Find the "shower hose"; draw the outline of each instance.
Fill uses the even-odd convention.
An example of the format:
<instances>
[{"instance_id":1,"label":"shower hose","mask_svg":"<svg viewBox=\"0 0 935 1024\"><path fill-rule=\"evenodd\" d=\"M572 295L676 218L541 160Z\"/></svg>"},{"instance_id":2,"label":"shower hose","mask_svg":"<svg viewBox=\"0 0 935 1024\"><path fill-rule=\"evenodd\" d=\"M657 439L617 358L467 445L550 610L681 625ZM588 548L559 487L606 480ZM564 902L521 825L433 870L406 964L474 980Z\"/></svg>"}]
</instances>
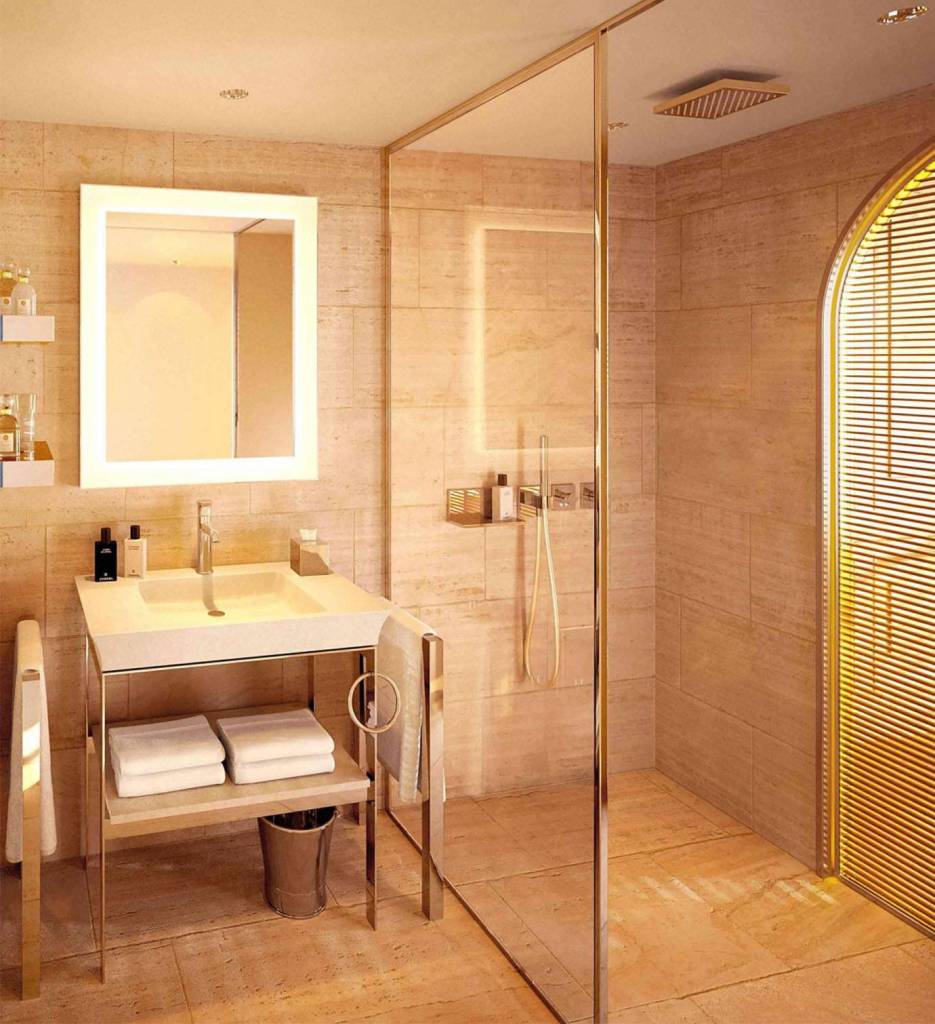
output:
<instances>
[{"instance_id":1,"label":"shower hose","mask_svg":"<svg viewBox=\"0 0 935 1024\"><path fill-rule=\"evenodd\" d=\"M524 644L524 665L527 676L537 686L551 687L556 681L560 666L560 623L556 580L551 540L548 503L549 487L548 458L548 439L543 435L540 439L540 492L541 506L538 510L536 534L536 552L531 604ZM552 611L552 636L554 655L551 669L546 680L536 676L532 666L532 643L541 586L542 554L544 550L549 582Z\"/></svg>"}]
</instances>

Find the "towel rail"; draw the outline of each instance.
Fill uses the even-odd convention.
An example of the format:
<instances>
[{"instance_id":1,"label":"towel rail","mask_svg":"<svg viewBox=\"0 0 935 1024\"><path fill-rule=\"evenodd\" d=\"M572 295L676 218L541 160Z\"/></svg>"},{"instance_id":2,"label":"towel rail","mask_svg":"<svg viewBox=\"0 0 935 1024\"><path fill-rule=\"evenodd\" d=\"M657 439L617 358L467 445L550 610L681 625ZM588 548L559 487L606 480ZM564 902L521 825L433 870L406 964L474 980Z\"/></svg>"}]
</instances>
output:
<instances>
[{"instance_id":1,"label":"towel rail","mask_svg":"<svg viewBox=\"0 0 935 1024\"><path fill-rule=\"evenodd\" d=\"M40 755L41 709L41 694L40 673L32 668L22 672L22 744L21 749L22 813L21 910L21 999L37 998L40 993L40 940L41 922L40 899L41 837L41 759Z\"/></svg>"}]
</instances>

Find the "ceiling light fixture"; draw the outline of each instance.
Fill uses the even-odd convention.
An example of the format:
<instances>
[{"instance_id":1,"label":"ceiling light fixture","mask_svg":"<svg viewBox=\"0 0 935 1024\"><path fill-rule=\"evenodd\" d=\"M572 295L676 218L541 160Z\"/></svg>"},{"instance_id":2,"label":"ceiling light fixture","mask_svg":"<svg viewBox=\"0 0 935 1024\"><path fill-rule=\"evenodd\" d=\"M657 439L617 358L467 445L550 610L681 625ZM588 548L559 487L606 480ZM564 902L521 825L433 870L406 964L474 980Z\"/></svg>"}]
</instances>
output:
<instances>
[{"instance_id":1,"label":"ceiling light fixture","mask_svg":"<svg viewBox=\"0 0 935 1024\"><path fill-rule=\"evenodd\" d=\"M878 17L877 22L884 25L900 24L915 20L928 13L928 8L922 4L888 11Z\"/></svg>"},{"instance_id":2,"label":"ceiling light fixture","mask_svg":"<svg viewBox=\"0 0 935 1024\"><path fill-rule=\"evenodd\" d=\"M219 97L230 100L238 100L247 98L249 94L248 90L241 88L230 88L219 91Z\"/></svg>"}]
</instances>

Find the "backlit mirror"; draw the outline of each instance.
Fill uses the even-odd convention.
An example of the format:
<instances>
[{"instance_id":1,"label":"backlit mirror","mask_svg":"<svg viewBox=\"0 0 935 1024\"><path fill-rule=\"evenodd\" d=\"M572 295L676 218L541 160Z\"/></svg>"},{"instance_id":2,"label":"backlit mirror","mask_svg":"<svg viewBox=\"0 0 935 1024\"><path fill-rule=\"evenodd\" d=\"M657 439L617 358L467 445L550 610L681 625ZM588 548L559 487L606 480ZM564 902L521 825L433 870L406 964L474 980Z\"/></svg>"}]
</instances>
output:
<instances>
[{"instance_id":1,"label":"backlit mirror","mask_svg":"<svg viewBox=\"0 0 935 1024\"><path fill-rule=\"evenodd\" d=\"M83 487L312 478L317 476L315 369L316 202L315 198L86 185L82 187L82 331L81 482Z\"/></svg>"}]
</instances>

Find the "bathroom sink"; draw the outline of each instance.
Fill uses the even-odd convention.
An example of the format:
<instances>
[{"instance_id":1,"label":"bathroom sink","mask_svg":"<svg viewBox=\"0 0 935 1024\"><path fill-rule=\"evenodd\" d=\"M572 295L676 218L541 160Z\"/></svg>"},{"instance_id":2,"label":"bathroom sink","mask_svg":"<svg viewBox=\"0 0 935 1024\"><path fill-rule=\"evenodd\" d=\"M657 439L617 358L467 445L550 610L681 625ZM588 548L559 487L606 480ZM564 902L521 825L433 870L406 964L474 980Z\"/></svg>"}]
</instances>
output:
<instances>
[{"instance_id":1,"label":"bathroom sink","mask_svg":"<svg viewBox=\"0 0 935 1024\"><path fill-rule=\"evenodd\" d=\"M368 593L340 574L301 577L293 573L288 563L218 566L211 575L199 575L191 568L154 571L142 580L122 577L115 581L96 583L89 577L76 577L76 583L87 626L102 672L115 672L250 659L375 646L391 605L384 599Z\"/></svg>"},{"instance_id":2,"label":"bathroom sink","mask_svg":"<svg viewBox=\"0 0 935 1024\"><path fill-rule=\"evenodd\" d=\"M228 615L267 618L322 612L322 606L289 579L284 573L262 571L161 579L145 579L139 583L139 591L144 603L155 611L173 615L190 613L196 616L206 614L215 617L224 617Z\"/></svg>"}]
</instances>

